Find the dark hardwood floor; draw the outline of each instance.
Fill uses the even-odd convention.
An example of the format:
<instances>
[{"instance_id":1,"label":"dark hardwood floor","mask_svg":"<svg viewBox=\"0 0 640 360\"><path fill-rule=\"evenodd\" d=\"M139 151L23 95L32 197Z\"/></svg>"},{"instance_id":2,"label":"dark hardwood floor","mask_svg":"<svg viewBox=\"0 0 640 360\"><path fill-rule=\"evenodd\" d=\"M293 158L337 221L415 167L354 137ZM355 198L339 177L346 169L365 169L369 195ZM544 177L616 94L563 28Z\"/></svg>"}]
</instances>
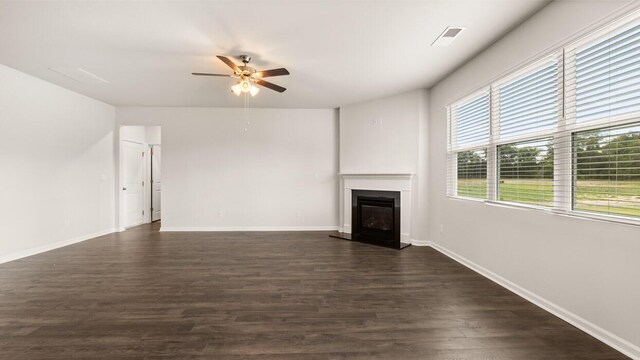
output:
<instances>
[{"instance_id":1,"label":"dark hardwood floor","mask_svg":"<svg viewBox=\"0 0 640 360\"><path fill-rule=\"evenodd\" d=\"M158 233L158 223L138 227L123 233L109 235L35 256L0 265L0 359L436 359L618 359L626 357L604 344L430 248L413 247L400 251L329 238L326 232L302 233Z\"/></svg>"}]
</instances>

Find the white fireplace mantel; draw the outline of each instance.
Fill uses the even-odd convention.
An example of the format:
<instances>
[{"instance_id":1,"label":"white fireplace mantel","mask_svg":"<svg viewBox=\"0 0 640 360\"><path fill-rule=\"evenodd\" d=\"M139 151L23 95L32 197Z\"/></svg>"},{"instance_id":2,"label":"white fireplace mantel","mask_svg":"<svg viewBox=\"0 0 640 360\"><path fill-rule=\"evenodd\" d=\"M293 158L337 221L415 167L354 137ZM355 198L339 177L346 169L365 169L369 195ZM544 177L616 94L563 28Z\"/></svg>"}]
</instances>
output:
<instances>
[{"instance_id":1,"label":"white fireplace mantel","mask_svg":"<svg viewBox=\"0 0 640 360\"><path fill-rule=\"evenodd\" d=\"M343 207L341 223L342 227L340 231L346 233L352 233L351 221L352 197L351 190L399 191L401 193L400 200L400 230L402 243L411 243L411 219L412 189L416 186L415 181L415 177L413 173L340 173L342 188Z\"/></svg>"}]
</instances>

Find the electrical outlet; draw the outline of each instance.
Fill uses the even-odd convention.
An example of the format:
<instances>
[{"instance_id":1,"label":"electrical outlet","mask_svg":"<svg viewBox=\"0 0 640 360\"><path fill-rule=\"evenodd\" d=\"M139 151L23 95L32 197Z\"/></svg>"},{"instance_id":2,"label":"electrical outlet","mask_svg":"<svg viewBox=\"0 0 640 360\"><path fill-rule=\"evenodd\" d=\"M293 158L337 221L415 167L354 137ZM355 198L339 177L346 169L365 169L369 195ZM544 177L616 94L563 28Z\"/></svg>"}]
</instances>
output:
<instances>
[{"instance_id":1,"label":"electrical outlet","mask_svg":"<svg viewBox=\"0 0 640 360\"><path fill-rule=\"evenodd\" d=\"M296 211L296 217L299 218L301 217L301 213L298 209L298 211Z\"/></svg>"},{"instance_id":2,"label":"electrical outlet","mask_svg":"<svg viewBox=\"0 0 640 360\"><path fill-rule=\"evenodd\" d=\"M219 211L218 213L218 217L221 218L223 217L223 211Z\"/></svg>"},{"instance_id":3,"label":"electrical outlet","mask_svg":"<svg viewBox=\"0 0 640 360\"><path fill-rule=\"evenodd\" d=\"M440 232L441 234L444 233L444 228L443 224L440 224Z\"/></svg>"}]
</instances>

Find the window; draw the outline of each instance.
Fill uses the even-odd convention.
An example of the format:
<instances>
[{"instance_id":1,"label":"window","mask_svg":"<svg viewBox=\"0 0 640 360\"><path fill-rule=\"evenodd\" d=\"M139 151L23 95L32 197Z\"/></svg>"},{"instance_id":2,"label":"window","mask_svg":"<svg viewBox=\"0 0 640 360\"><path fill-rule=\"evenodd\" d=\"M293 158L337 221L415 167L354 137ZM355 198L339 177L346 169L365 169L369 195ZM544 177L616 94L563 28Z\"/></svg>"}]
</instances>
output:
<instances>
[{"instance_id":1,"label":"window","mask_svg":"<svg viewBox=\"0 0 640 360\"><path fill-rule=\"evenodd\" d=\"M549 130L556 128L558 116L558 64L554 61L521 77L499 86L499 133L501 138L505 138Z\"/></svg>"},{"instance_id":2,"label":"window","mask_svg":"<svg viewBox=\"0 0 640 360\"><path fill-rule=\"evenodd\" d=\"M484 146L488 145L490 138L490 98L488 89L471 96L453 105L448 109L449 119L449 131L448 156L451 160L448 167L449 179L447 185L449 195L462 197L487 199L487 152Z\"/></svg>"},{"instance_id":3,"label":"window","mask_svg":"<svg viewBox=\"0 0 640 360\"><path fill-rule=\"evenodd\" d=\"M559 76L558 55L554 54L497 83L494 87L494 102L498 111L494 123L496 130L495 135L497 165L496 170L497 190L495 200L505 202L537 206L550 207L554 205L554 158L553 135L557 130L558 125L561 82Z\"/></svg>"},{"instance_id":4,"label":"window","mask_svg":"<svg viewBox=\"0 0 640 360\"><path fill-rule=\"evenodd\" d=\"M457 196L484 199L487 197L487 166L486 149L463 151L457 153Z\"/></svg>"},{"instance_id":5,"label":"window","mask_svg":"<svg viewBox=\"0 0 640 360\"><path fill-rule=\"evenodd\" d=\"M566 192L571 195L570 210L581 212L629 218L640 218L640 24L637 19L612 26L568 47L567 68L568 95L567 123L571 133L571 189Z\"/></svg>"},{"instance_id":6,"label":"window","mask_svg":"<svg viewBox=\"0 0 640 360\"><path fill-rule=\"evenodd\" d=\"M489 87L449 106L448 110L448 196L483 199L489 202L498 202L595 217L604 217L640 224L640 10L601 30L570 44L523 69L492 83Z\"/></svg>"},{"instance_id":7,"label":"window","mask_svg":"<svg viewBox=\"0 0 640 360\"><path fill-rule=\"evenodd\" d=\"M554 197L553 184L553 171L554 173L552 139L545 139L502 145L498 146L498 197L499 201L523 203L542 206L552 206Z\"/></svg>"},{"instance_id":8,"label":"window","mask_svg":"<svg viewBox=\"0 0 640 360\"><path fill-rule=\"evenodd\" d=\"M575 197L573 203L573 209L581 211L633 217L640 217L640 123L631 126L607 128L578 132L573 135L574 173L573 185Z\"/></svg>"}]
</instances>

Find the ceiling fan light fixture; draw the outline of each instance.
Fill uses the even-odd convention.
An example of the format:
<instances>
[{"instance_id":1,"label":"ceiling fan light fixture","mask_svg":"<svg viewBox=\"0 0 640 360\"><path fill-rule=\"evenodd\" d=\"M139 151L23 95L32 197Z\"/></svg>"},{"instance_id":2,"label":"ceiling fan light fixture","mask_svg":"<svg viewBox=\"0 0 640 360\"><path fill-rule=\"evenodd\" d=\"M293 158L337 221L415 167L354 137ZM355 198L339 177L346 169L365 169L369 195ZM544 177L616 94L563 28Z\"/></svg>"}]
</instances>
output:
<instances>
[{"instance_id":1,"label":"ceiling fan light fixture","mask_svg":"<svg viewBox=\"0 0 640 360\"><path fill-rule=\"evenodd\" d=\"M257 86L253 85L252 84L249 91L252 97L256 95L257 95L260 90Z\"/></svg>"},{"instance_id":2,"label":"ceiling fan light fixture","mask_svg":"<svg viewBox=\"0 0 640 360\"><path fill-rule=\"evenodd\" d=\"M230 88L235 95L240 96L242 92L242 86L240 82L237 83Z\"/></svg>"},{"instance_id":3,"label":"ceiling fan light fixture","mask_svg":"<svg viewBox=\"0 0 640 360\"><path fill-rule=\"evenodd\" d=\"M239 80L236 84L231 87L232 92L236 95L239 96L243 93L250 93L252 97L253 96L257 95L260 90L258 87L253 84L247 79Z\"/></svg>"}]
</instances>

